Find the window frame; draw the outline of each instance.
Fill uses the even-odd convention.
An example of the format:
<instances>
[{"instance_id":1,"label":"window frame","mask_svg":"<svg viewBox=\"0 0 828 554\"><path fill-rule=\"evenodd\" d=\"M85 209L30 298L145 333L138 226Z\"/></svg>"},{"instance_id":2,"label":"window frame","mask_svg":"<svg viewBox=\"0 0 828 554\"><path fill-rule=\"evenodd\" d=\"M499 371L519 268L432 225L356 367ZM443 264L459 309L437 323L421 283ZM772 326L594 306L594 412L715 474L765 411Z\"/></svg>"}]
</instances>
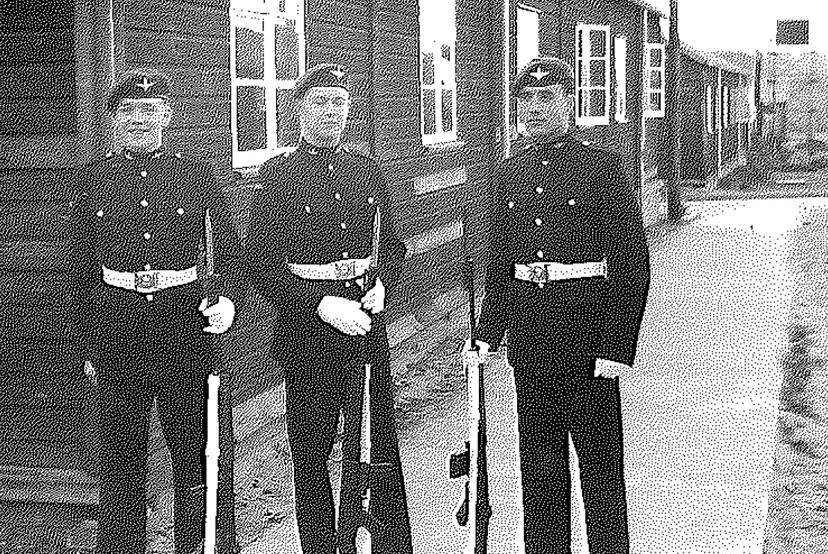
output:
<instances>
[{"instance_id":1,"label":"window frame","mask_svg":"<svg viewBox=\"0 0 828 554\"><path fill-rule=\"evenodd\" d=\"M665 114L666 86L666 51L665 44L661 43L645 43L645 55L644 92L644 116L647 118L663 118ZM652 71L659 71L661 78L661 86L657 88L651 87L651 80L650 76ZM656 110L651 109L650 104L650 94L658 94L661 100L660 105L660 109ZM657 66L652 65L651 51L659 51L661 55L660 57L661 63Z\"/></svg>"},{"instance_id":2,"label":"window frame","mask_svg":"<svg viewBox=\"0 0 828 554\"><path fill-rule=\"evenodd\" d=\"M458 124L458 94L456 72L457 5L455 0L418 0L419 13L418 18L418 55L420 110L420 135L423 146L434 146L459 141ZM450 29L449 36L443 37L439 35L431 45L431 51L433 62L434 79L432 85L426 85L424 81L424 54L427 52L423 30L424 24L435 20L433 10L446 9L452 10L451 25L440 30ZM451 90L453 99L451 118L453 123L451 131L443 131L442 94L444 90ZM427 90L434 90L434 115L435 133L426 133L425 108L425 94ZM437 62L443 59L440 45L448 43L451 62ZM448 64L451 69L446 72Z\"/></svg>"},{"instance_id":3,"label":"window frame","mask_svg":"<svg viewBox=\"0 0 828 554\"><path fill-rule=\"evenodd\" d=\"M727 130L730 126L730 116L731 105L730 92L730 87L727 85L723 85L722 90L722 111L721 115L722 119L722 128Z\"/></svg>"},{"instance_id":4,"label":"window frame","mask_svg":"<svg viewBox=\"0 0 828 554\"><path fill-rule=\"evenodd\" d=\"M706 84L705 101L705 126L707 134L713 135L715 131L714 124L715 113L714 115L714 105L713 86L710 84Z\"/></svg>"},{"instance_id":5,"label":"window frame","mask_svg":"<svg viewBox=\"0 0 828 554\"><path fill-rule=\"evenodd\" d=\"M304 0L286 0L286 10L295 6L296 10L295 26L297 33L298 70L296 79L276 79L275 72L275 26L279 21L292 20L288 11L279 11L279 0L231 0L230 11L230 54L229 58L231 111L230 120L232 159L232 169L243 169L258 166L274 156L292 149L290 145L279 144L278 129L278 95L281 90L292 90L296 82L306 69L306 50L304 26ZM245 86L261 86L265 92L266 116L265 122L266 147L262 149L239 151L238 144L237 113L238 88ZM261 23L263 36L263 57L264 63L262 79L236 78L236 29L241 26L251 28L250 22Z\"/></svg>"},{"instance_id":6,"label":"window frame","mask_svg":"<svg viewBox=\"0 0 828 554\"><path fill-rule=\"evenodd\" d=\"M611 54L610 25L601 25L578 23L575 28L575 50L574 54L575 64L575 125L583 127L598 126L605 126L610 124L610 98L612 90L610 75ZM583 90L589 91L594 90L604 90L604 106L603 115L597 116L582 116L580 97ZM604 60L604 86L581 85L581 61L590 62L594 60ZM600 57L592 57L589 48L591 44L589 38L592 31L604 32L605 40L605 55ZM587 36L585 52L587 52L587 56L579 56L580 39L579 34Z\"/></svg>"},{"instance_id":7,"label":"window frame","mask_svg":"<svg viewBox=\"0 0 828 554\"><path fill-rule=\"evenodd\" d=\"M628 123L628 107L627 84L627 39L625 35L613 36L613 59L614 63L613 68L615 75L615 121L619 123ZM618 52L618 45L623 43L623 55L619 59ZM619 68L619 60L621 60L620 69Z\"/></svg>"}]
</instances>

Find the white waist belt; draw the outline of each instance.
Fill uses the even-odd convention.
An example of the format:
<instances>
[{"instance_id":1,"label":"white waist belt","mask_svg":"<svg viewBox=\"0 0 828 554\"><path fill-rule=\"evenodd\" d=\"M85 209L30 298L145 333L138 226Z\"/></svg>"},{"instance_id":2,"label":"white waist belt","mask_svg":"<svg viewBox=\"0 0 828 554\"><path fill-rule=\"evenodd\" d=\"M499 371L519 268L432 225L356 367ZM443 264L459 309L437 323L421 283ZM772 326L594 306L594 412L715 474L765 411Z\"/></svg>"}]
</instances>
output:
<instances>
[{"instance_id":1,"label":"white waist belt","mask_svg":"<svg viewBox=\"0 0 828 554\"><path fill-rule=\"evenodd\" d=\"M292 274L302 279L315 280L343 281L354 280L364 275L370 266L371 258L339 260L325 264L296 264L288 263L287 268Z\"/></svg>"},{"instance_id":2,"label":"white waist belt","mask_svg":"<svg viewBox=\"0 0 828 554\"><path fill-rule=\"evenodd\" d=\"M142 294L149 294L173 287L187 284L196 281L198 277L196 265L184 270L154 270L135 272L123 272L115 271L103 266L103 282L109 285L131 291L135 291Z\"/></svg>"},{"instance_id":3,"label":"white waist belt","mask_svg":"<svg viewBox=\"0 0 828 554\"><path fill-rule=\"evenodd\" d=\"M607 263L605 259L599 262L589 262L570 264L566 264L554 262L535 262L528 264L514 264L514 275L516 279L534 283L544 283L563 280L607 276Z\"/></svg>"}]
</instances>

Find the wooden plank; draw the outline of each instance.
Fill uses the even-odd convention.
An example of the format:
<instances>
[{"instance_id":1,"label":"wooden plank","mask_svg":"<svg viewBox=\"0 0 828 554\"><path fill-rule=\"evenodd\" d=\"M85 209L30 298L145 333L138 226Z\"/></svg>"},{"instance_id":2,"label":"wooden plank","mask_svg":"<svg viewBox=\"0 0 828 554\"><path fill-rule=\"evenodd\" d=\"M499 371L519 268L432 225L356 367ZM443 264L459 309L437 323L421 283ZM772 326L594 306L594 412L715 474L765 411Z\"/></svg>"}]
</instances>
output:
<instances>
[{"instance_id":1,"label":"wooden plank","mask_svg":"<svg viewBox=\"0 0 828 554\"><path fill-rule=\"evenodd\" d=\"M48 241L15 241L11 242L0 242L0 271L65 271L69 266L69 250L67 244Z\"/></svg>"},{"instance_id":2,"label":"wooden plank","mask_svg":"<svg viewBox=\"0 0 828 554\"><path fill-rule=\"evenodd\" d=\"M68 202L13 202L0 205L0 241L31 240L56 240L68 237L70 208Z\"/></svg>"},{"instance_id":3,"label":"wooden plank","mask_svg":"<svg viewBox=\"0 0 828 554\"><path fill-rule=\"evenodd\" d=\"M67 307L39 307L35 308L16 305L11 305L2 307L2 317L0 317L0 336L4 336L4 340L17 341L31 340L46 341L66 339L70 336L71 330L70 318L71 310Z\"/></svg>"},{"instance_id":4,"label":"wooden plank","mask_svg":"<svg viewBox=\"0 0 828 554\"><path fill-rule=\"evenodd\" d=\"M74 40L71 30L59 30L11 32L0 33L0 63L33 63L62 61L67 62L74 62Z\"/></svg>"},{"instance_id":5,"label":"wooden plank","mask_svg":"<svg viewBox=\"0 0 828 554\"><path fill-rule=\"evenodd\" d=\"M0 134L9 136L20 135L25 135L30 137L40 135L66 135L75 133L77 129L77 117L75 100L70 96L60 98L45 98L34 101L28 98L8 98L0 99L0 113L14 115L0 119Z\"/></svg>"},{"instance_id":6,"label":"wooden plank","mask_svg":"<svg viewBox=\"0 0 828 554\"><path fill-rule=\"evenodd\" d=\"M407 255L412 257L416 256L420 256L456 240L462 236L462 225L459 219L448 223L433 227L427 231L409 237L404 240L407 250Z\"/></svg>"},{"instance_id":7,"label":"wooden plank","mask_svg":"<svg viewBox=\"0 0 828 554\"><path fill-rule=\"evenodd\" d=\"M5 0L0 6L0 31L23 31L33 29L73 29L75 1L47 0Z\"/></svg>"},{"instance_id":8,"label":"wooden plank","mask_svg":"<svg viewBox=\"0 0 828 554\"><path fill-rule=\"evenodd\" d=\"M432 193L448 188L455 188L459 185L465 184L468 179L467 171L465 166L460 166L441 171L418 176L414 181L414 195L422 195ZM445 201L446 197L442 196L440 201Z\"/></svg>"},{"instance_id":9,"label":"wooden plank","mask_svg":"<svg viewBox=\"0 0 828 554\"><path fill-rule=\"evenodd\" d=\"M78 443L54 443L39 441L35 438L23 441L0 441L3 446L0 450L0 465L35 468L54 468L80 470L85 470L87 463L86 445Z\"/></svg>"},{"instance_id":10,"label":"wooden plank","mask_svg":"<svg viewBox=\"0 0 828 554\"><path fill-rule=\"evenodd\" d=\"M337 23L341 21L364 22L369 22L370 14L370 5L369 0L357 0L353 1L339 0L306 0L306 7L305 11L306 21L306 27L313 27L319 22Z\"/></svg>"},{"instance_id":11,"label":"wooden plank","mask_svg":"<svg viewBox=\"0 0 828 554\"><path fill-rule=\"evenodd\" d=\"M232 139L228 128L222 129L175 127L167 130L165 141L173 151L183 152L201 159L206 159L218 156L229 156L232 150Z\"/></svg>"},{"instance_id":12,"label":"wooden plank","mask_svg":"<svg viewBox=\"0 0 828 554\"><path fill-rule=\"evenodd\" d=\"M409 34L405 34L398 32L388 32L382 31L378 33L378 39L382 45L382 50L386 55L411 56L419 60L419 41L416 34L416 27L414 27Z\"/></svg>"},{"instance_id":13,"label":"wooden plank","mask_svg":"<svg viewBox=\"0 0 828 554\"><path fill-rule=\"evenodd\" d=\"M187 98L173 101L173 114L170 129L174 129L180 126L186 128L202 127L223 128L229 129L230 122L231 104L228 98L215 96L204 98Z\"/></svg>"},{"instance_id":14,"label":"wooden plank","mask_svg":"<svg viewBox=\"0 0 828 554\"><path fill-rule=\"evenodd\" d=\"M6 76L0 81L0 98L8 98L13 96L19 98L51 98L72 96L75 85L74 64L70 62L49 63L14 64L2 67Z\"/></svg>"},{"instance_id":15,"label":"wooden plank","mask_svg":"<svg viewBox=\"0 0 828 554\"><path fill-rule=\"evenodd\" d=\"M66 274L55 272L24 272L0 271L0 306L15 304L35 306L44 305L61 305L68 304L71 291Z\"/></svg>"},{"instance_id":16,"label":"wooden plank","mask_svg":"<svg viewBox=\"0 0 828 554\"><path fill-rule=\"evenodd\" d=\"M5 340L0 348L0 374L3 380L19 374L52 374L56 375L76 372L75 361L71 343L68 336L65 341L54 341L46 343L29 341L22 341L14 343Z\"/></svg>"},{"instance_id":17,"label":"wooden plank","mask_svg":"<svg viewBox=\"0 0 828 554\"><path fill-rule=\"evenodd\" d=\"M352 49L359 49L367 52L371 47L370 28L369 22L350 18L331 23L318 20L307 32L306 39L312 44L325 44L333 48Z\"/></svg>"},{"instance_id":18,"label":"wooden plank","mask_svg":"<svg viewBox=\"0 0 828 554\"><path fill-rule=\"evenodd\" d=\"M0 437L10 441L23 441L36 436L38 441L54 443L70 442L82 442L85 438L83 427L79 426L80 411L74 406L26 408L19 406L5 404L0 406Z\"/></svg>"},{"instance_id":19,"label":"wooden plank","mask_svg":"<svg viewBox=\"0 0 828 554\"><path fill-rule=\"evenodd\" d=\"M125 3L123 10L123 20L125 28L167 33L183 33L200 36L207 36L227 39L229 31L229 12L220 5L202 5L188 4L180 1L148 2L133 0Z\"/></svg>"},{"instance_id":20,"label":"wooden plank","mask_svg":"<svg viewBox=\"0 0 828 554\"><path fill-rule=\"evenodd\" d=\"M54 525L56 521L71 522L79 517L77 505L95 506L98 502L98 481L85 471L56 469L3 466L0 469L0 501L17 503L13 507L7 505L3 508L12 512L6 521L17 521L28 526ZM90 512L86 517L94 518L94 512Z\"/></svg>"},{"instance_id":21,"label":"wooden plank","mask_svg":"<svg viewBox=\"0 0 828 554\"><path fill-rule=\"evenodd\" d=\"M73 170L34 170L0 171L0 204L13 201L67 201L72 198L72 190Z\"/></svg>"},{"instance_id":22,"label":"wooden plank","mask_svg":"<svg viewBox=\"0 0 828 554\"><path fill-rule=\"evenodd\" d=\"M229 44L210 37L187 36L170 33L137 30L125 34L124 41L125 63L126 67L169 65L186 65L200 67L214 67L226 71L227 62L229 55Z\"/></svg>"},{"instance_id":23,"label":"wooden plank","mask_svg":"<svg viewBox=\"0 0 828 554\"><path fill-rule=\"evenodd\" d=\"M328 63L334 60L347 68L351 77L358 74L367 75L370 68L370 59L364 50L351 50L345 45L338 47L329 45L325 43L316 45L308 49L308 67L321 63Z\"/></svg>"}]
</instances>

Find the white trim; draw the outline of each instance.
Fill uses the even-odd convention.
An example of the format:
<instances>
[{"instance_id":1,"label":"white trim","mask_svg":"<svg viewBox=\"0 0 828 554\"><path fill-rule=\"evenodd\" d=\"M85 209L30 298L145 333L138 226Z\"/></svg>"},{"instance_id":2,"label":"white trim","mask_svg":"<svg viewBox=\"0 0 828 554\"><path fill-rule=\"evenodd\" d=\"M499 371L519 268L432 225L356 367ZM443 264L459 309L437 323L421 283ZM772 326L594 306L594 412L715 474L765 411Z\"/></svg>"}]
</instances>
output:
<instances>
[{"instance_id":1,"label":"white trim","mask_svg":"<svg viewBox=\"0 0 828 554\"><path fill-rule=\"evenodd\" d=\"M627 72L627 41L626 36L621 35L613 38L614 66L616 87L615 88L615 121L621 123L628 123ZM619 46L623 45L621 49L621 54L619 57Z\"/></svg>"},{"instance_id":2,"label":"white trim","mask_svg":"<svg viewBox=\"0 0 828 554\"><path fill-rule=\"evenodd\" d=\"M259 165L272 157L290 149L287 145L279 145L278 140L278 131L277 108L279 90L291 90L297 80L276 79L274 62L275 58L275 25L294 21L297 38L297 78L304 72L306 63L305 55L304 6L303 0L286 0L286 10L295 9L295 18L287 17L285 12L279 12L279 0L232 0L229 12L230 24L230 48L229 65L231 80L230 94L231 100L231 117L232 165L235 170ZM266 115L266 148L246 151L239 151L238 146L237 113L237 88L241 86L253 86L263 88L265 93ZM263 34L263 79L235 78L236 49L235 28L246 27Z\"/></svg>"},{"instance_id":3,"label":"white trim","mask_svg":"<svg viewBox=\"0 0 828 554\"><path fill-rule=\"evenodd\" d=\"M611 61L610 56L611 45L610 40L610 25L597 25L578 23L575 28L575 50L574 54L575 64L575 126L590 126L609 125L609 119L611 87L609 66ZM581 116L580 91L604 90L604 105L603 116ZM595 86L591 84L581 87L581 61L591 62L593 60L600 60L604 62L604 86ZM590 45L590 34L593 30L604 33L605 39L605 51L604 56L597 57L591 56ZM579 35L587 37L583 45L579 42ZM586 55L582 57L578 56L581 45Z\"/></svg>"},{"instance_id":4,"label":"white trim","mask_svg":"<svg viewBox=\"0 0 828 554\"><path fill-rule=\"evenodd\" d=\"M717 101L718 111L716 119L717 135L717 176L721 176L723 164L722 158L723 150L723 136L721 122L721 113L722 101L721 97L722 83L722 69L718 69L717 73L718 77L717 82Z\"/></svg>"},{"instance_id":5,"label":"white trim","mask_svg":"<svg viewBox=\"0 0 828 554\"><path fill-rule=\"evenodd\" d=\"M419 36L418 61L420 92L420 132L423 146L429 146L458 141L458 122L457 111L458 97L456 73L456 0L419 0ZM435 133L425 133L425 90L434 90ZM447 90L452 92L452 131L443 131L442 104L442 93ZM423 73L423 54L430 45L433 62L434 80L431 85L424 84ZM427 26L433 31L436 28L446 33L430 44L426 46L423 30ZM451 11L450 25L442 28L434 24L447 14L433 13L437 10ZM449 62L442 61L441 45L448 44L450 58Z\"/></svg>"},{"instance_id":6,"label":"white trim","mask_svg":"<svg viewBox=\"0 0 828 554\"><path fill-rule=\"evenodd\" d=\"M714 134L714 106L713 87L709 84L707 84L705 90L705 127L707 134Z\"/></svg>"},{"instance_id":7,"label":"white trim","mask_svg":"<svg viewBox=\"0 0 828 554\"><path fill-rule=\"evenodd\" d=\"M645 117L654 118L661 118L665 116L665 112L666 86L665 82L666 72L666 51L664 43L646 43L644 48L645 52L645 60L643 80L644 98L644 111ZM661 97L660 109L654 110L649 107L651 94L657 94ZM653 71L659 72L661 86L654 89L651 85L650 76ZM657 66L651 65L651 52L659 50L661 63Z\"/></svg>"},{"instance_id":8,"label":"white trim","mask_svg":"<svg viewBox=\"0 0 828 554\"><path fill-rule=\"evenodd\" d=\"M503 157L508 158L511 152L511 99L510 95L511 91L510 83L511 43L510 22L511 24L510 12L511 8L510 4L510 0L503 0L504 38L503 36L504 46L503 73L502 77L503 93Z\"/></svg>"}]
</instances>

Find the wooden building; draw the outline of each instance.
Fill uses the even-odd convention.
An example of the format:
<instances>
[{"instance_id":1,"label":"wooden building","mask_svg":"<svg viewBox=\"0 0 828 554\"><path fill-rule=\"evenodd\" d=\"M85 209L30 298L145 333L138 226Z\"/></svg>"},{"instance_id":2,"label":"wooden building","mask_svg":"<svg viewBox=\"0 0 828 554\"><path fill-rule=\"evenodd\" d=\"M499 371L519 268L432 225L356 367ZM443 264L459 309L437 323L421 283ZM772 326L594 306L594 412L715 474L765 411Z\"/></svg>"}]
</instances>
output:
<instances>
[{"instance_id":1,"label":"wooden building","mask_svg":"<svg viewBox=\"0 0 828 554\"><path fill-rule=\"evenodd\" d=\"M559 56L577 68L576 121L578 137L621 152L630 185L639 190L648 223L657 220L660 198L658 146L664 111L664 13L639 0L481 0L108 0L12 0L0 6L0 65L14 77L3 81L0 117L0 328L3 334L0 418L0 500L94 505L96 498L88 385L73 354L68 310L66 229L72 169L106 152L112 130L103 103L113 77L133 67L158 67L173 81L173 122L164 139L171 148L209 159L233 206L239 231L244 237L249 205L261 163L297 143L298 120L290 98L294 83L304 69L321 62L341 62L351 72L353 107L345 138L348 146L376 156L387 174L398 215L397 230L409 248L402 285L391 300L388 318L394 370L399 376L424 368L433 349L457 339L464 328L463 294L458 283L463 209L469 211L470 254L479 255L486 244L487 178L518 136L514 99L508 97L508 84L520 65L536 54ZM233 331L225 340L228 366L235 374L234 401L239 405L280 384L281 372L267 356L272 311L252 291Z\"/></svg>"},{"instance_id":2,"label":"wooden building","mask_svg":"<svg viewBox=\"0 0 828 554\"><path fill-rule=\"evenodd\" d=\"M736 167L745 163L755 116L752 112L751 105L753 75L749 61L736 65L713 53L701 52L684 43L682 47L681 104L681 176L682 182L689 185L713 187Z\"/></svg>"}]
</instances>

